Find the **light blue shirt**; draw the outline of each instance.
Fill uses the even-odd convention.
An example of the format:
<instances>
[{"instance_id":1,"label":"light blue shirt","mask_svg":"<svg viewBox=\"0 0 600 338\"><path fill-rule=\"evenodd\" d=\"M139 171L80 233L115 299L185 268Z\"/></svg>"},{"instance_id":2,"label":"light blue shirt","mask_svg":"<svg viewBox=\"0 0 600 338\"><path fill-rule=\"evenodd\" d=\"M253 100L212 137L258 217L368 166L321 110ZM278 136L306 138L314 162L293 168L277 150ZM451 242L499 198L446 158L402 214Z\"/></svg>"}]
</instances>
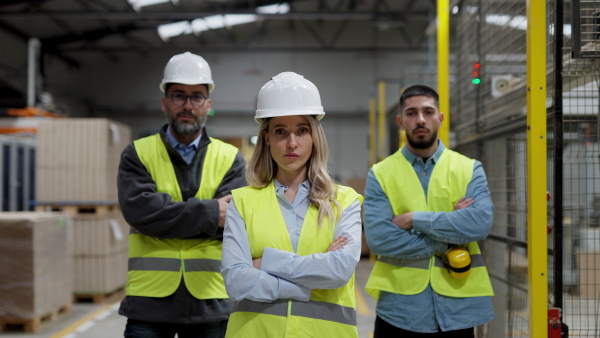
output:
<instances>
[{"instance_id":1,"label":"light blue shirt","mask_svg":"<svg viewBox=\"0 0 600 338\"><path fill-rule=\"evenodd\" d=\"M191 163L198 149L200 140L203 134L200 134L193 142L188 145L178 142L175 138L171 133L171 128L169 125L166 132L168 142L181 156L185 160L187 164Z\"/></svg>"},{"instance_id":2,"label":"light blue shirt","mask_svg":"<svg viewBox=\"0 0 600 338\"><path fill-rule=\"evenodd\" d=\"M235 200L231 201L228 207L223 238L223 248L222 271L228 295L235 301L246 299L262 302L270 302L280 299L291 299L308 302L312 289L335 289L344 286L351 277L360 258L361 244L361 228L360 205L358 199L343 211L337 224L332 241L339 236L348 237L348 244L341 249L333 252L319 253L303 256L295 254L304 219L310 205L308 180L301 184L292 204L283 193L289 188L275 180L275 187L280 210L272 210L282 213L294 251L290 252L272 248L264 248L260 270L253 267L251 252L245 224L235 205Z\"/></svg>"},{"instance_id":3,"label":"light blue shirt","mask_svg":"<svg viewBox=\"0 0 600 338\"><path fill-rule=\"evenodd\" d=\"M494 208L488 188L485 174L481 162L475 161L472 178L468 185L465 198L474 198L473 204L467 208L451 212L415 212L413 218L413 229L409 231L400 229L391 221L394 216L388 199L371 169L366 182L364 206L365 231L370 249L376 255L400 258L417 258L428 257L438 253L444 253L448 248L448 243L462 244L485 239L489 233L493 218ZM427 333L437 332L438 326L444 331L464 329L480 325L494 318L491 297L454 298L438 295L429 284L424 291L416 295L403 295L381 291L376 311L378 316L390 324L408 331ZM439 140L438 151L425 162L404 147L402 153L413 167L426 194L432 171L445 147Z\"/></svg>"}]
</instances>

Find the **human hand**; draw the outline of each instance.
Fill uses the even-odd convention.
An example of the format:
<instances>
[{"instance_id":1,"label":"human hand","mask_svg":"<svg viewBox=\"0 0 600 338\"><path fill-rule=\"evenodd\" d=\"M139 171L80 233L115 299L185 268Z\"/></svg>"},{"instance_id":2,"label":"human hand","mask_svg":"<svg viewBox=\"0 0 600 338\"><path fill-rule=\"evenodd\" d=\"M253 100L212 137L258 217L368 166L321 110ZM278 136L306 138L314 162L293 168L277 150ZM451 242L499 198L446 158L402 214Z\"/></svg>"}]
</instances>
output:
<instances>
[{"instance_id":1,"label":"human hand","mask_svg":"<svg viewBox=\"0 0 600 338\"><path fill-rule=\"evenodd\" d=\"M217 199L219 206L219 214L220 214L218 227L224 227L225 220L226 216L226 212L228 205L232 198L232 194L230 194L218 199Z\"/></svg>"},{"instance_id":2,"label":"human hand","mask_svg":"<svg viewBox=\"0 0 600 338\"><path fill-rule=\"evenodd\" d=\"M331 243L326 252L331 252L336 251L343 248L345 246L344 245L348 244L348 237L340 236L339 236Z\"/></svg>"},{"instance_id":3,"label":"human hand","mask_svg":"<svg viewBox=\"0 0 600 338\"><path fill-rule=\"evenodd\" d=\"M466 208L471 205L474 201L472 198L467 198L466 200L463 196L457 203L454 207L454 211L460 210L461 209Z\"/></svg>"},{"instance_id":4,"label":"human hand","mask_svg":"<svg viewBox=\"0 0 600 338\"><path fill-rule=\"evenodd\" d=\"M413 227L412 220L413 216L413 212L409 212L409 213L400 214L395 216L392 220L393 223L400 228L404 230L411 230Z\"/></svg>"},{"instance_id":5,"label":"human hand","mask_svg":"<svg viewBox=\"0 0 600 338\"><path fill-rule=\"evenodd\" d=\"M260 270L261 265L262 261L262 257L254 259L253 260L253 267Z\"/></svg>"}]
</instances>

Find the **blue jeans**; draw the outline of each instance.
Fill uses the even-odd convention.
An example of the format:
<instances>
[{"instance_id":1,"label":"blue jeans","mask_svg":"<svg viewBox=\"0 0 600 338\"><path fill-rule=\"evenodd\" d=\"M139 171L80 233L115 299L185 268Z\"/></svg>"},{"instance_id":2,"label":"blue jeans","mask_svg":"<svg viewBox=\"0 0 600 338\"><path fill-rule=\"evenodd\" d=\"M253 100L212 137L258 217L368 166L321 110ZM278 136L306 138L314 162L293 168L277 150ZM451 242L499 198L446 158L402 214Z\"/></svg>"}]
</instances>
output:
<instances>
[{"instance_id":1,"label":"blue jeans","mask_svg":"<svg viewBox=\"0 0 600 338\"><path fill-rule=\"evenodd\" d=\"M128 318L124 334L124 338L174 338L176 333L178 338L221 338L225 337L226 330L228 321L226 320L219 322L196 324L180 324L158 323L147 322L129 319Z\"/></svg>"}]
</instances>

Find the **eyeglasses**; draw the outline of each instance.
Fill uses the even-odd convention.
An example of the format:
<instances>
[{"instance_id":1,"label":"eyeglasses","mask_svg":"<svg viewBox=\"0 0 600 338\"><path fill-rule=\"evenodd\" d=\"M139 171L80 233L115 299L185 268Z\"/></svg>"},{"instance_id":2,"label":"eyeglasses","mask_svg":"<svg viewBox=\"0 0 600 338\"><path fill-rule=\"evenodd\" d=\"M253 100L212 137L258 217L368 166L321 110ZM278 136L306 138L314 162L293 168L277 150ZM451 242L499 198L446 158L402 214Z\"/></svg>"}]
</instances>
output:
<instances>
[{"instance_id":1,"label":"eyeglasses","mask_svg":"<svg viewBox=\"0 0 600 338\"><path fill-rule=\"evenodd\" d=\"M199 94L188 95L180 93L172 93L174 94L166 95L166 96L170 98L172 102L175 106L184 106L187 101L188 97L189 98L193 107L200 107L203 105L207 98L206 96Z\"/></svg>"}]
</instances>

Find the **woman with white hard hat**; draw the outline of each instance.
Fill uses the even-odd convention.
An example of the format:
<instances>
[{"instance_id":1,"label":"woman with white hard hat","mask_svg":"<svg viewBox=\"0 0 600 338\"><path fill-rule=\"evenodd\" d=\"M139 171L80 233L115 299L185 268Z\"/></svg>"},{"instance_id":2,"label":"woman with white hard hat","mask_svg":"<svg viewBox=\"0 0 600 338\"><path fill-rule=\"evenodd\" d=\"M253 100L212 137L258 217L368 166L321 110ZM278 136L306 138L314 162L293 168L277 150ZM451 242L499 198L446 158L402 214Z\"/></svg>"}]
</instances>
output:
<instances>
[{"instance_id":1,"label":"woman with white hard hat","mask_svg":"<svg viewBox=\"0 0 600 338\"><path fill-rule=\"evenodd\" d=\"M324 132L319 120L325 115L316 86L302 76L292 72L284 72L274 77L263 86L259 93L255 120L260 124L257 145L247 170L247 178L250 186L232 191L233 198L227 210L224 237L222 271L228 295L236 302L228 324L226 337L357 337L354 284L354 270L360 258L361 240L361 226L360 209L363 197L350 188L335 184L328 173L328 147Z\"/></svg>"}]
</instances>

